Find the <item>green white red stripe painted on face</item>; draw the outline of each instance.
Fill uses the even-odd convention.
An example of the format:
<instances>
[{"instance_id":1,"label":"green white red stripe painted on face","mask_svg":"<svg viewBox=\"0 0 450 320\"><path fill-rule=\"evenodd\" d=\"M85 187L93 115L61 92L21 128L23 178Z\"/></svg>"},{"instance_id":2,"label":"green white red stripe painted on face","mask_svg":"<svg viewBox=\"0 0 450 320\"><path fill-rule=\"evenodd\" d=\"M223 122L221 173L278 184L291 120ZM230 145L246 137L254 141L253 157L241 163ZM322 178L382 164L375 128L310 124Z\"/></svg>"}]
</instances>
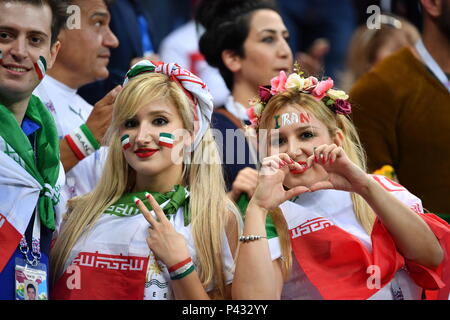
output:
<instances>
[{"instance_id":1,"label":"green white red stripe painted on face","mask_svg":"<svg viewBox=\"0 0 450 320\"><path fill-rule=\"evenodd\" d=\"M159 141L158 145L170 148L172 148L174 143L174 137L172 134L168 133L164 133L162 132L159 137Z\"/></svg>"},{"instance_id":2,"label":"green white red stripe painted on face","mask_svg":"<svg viewBox=\"0 0 450 320\"><path fill-rule=\"evenodd\" d=\"M130 139L128 134L125 134L125 135L121 137L121 142L123 150L126 150L131 147Z\"/></svg>"},{"instance_id":3,"label":"green white red stripe painted on face","mask_svg":"<svg viewBox=\"0 0 450 320\"><path fill-rule=\"evenodd\" d=\"M0 51L0 64L4 63L3 62L3 54L1 50Z\"/></svg>"},{"instance_id":4,"label":"green white red stripe painted on face","mask_svg":"<svg viewBox=\"0 0 450 320\"><path fill-rule=\"evenodd\" d=\"M47 68L47 64L45 58L41 56L40 56L38 60L34 65L35 70L38 76L38 79L41 80L43 79L46 73Z\"/></svg>"}]
</instances>

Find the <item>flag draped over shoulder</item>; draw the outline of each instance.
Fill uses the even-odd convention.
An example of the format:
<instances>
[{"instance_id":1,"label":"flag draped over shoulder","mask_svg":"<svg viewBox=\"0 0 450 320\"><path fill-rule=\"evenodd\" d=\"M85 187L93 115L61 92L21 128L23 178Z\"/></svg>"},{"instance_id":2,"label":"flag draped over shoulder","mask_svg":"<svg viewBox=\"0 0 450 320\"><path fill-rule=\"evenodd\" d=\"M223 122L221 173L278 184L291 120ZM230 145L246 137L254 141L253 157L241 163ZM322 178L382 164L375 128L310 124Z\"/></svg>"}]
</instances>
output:
<instances>
[{"instance_id":1,"label":"flag draped over shoulder","mask_svg":"<svg viewBox=\"0 0 450 320\"><path fill-rule=\"evenodd\" d=\"M347 207L339 205L332 209L331 202L322 201L322 205L318 204L313 212L305 209L300 201L286 204L282 209L287 219L290 232L292 246L295 258L309 280L317 289L324 299L368 299L391 282L400 269L405 268L410 276L418 286L428 290L438 290L440 296L445 298L446 293L450 285L449 276L449 261L450 227L446 222L432 214L423 214L420 200L409 193L406 189L384 177L373 177L383 186L420 215L435 234L446 253L444 261L435 269L430 269L407 260L398 252L393 239L379 219L376 220L370 237L365 237L355 218L341 213L347 210L352 210L350 197L348 193L326 190L327 197L334 196L339 201L348 202Z\"/></svg>"},{"instance_id":2,"label":"flag draped over shoulder","mask_svg":"<svg viewBox=\"0 0 450 320\"><path fill-rule=\"evenodd\" d=\"M0 213L0 273L6 264L17 246L27 227L35 207L42 224L52 230L56 229L56 216L54 207L58 205L60 198L59 193L64 177L59 157L59 142L55 124L52 116L37 97L32 95L25 116L40 126L35 135L35 152L29 140L20 127L13 113L4 106L0 104Z\"/></svg>"}]
</instances>

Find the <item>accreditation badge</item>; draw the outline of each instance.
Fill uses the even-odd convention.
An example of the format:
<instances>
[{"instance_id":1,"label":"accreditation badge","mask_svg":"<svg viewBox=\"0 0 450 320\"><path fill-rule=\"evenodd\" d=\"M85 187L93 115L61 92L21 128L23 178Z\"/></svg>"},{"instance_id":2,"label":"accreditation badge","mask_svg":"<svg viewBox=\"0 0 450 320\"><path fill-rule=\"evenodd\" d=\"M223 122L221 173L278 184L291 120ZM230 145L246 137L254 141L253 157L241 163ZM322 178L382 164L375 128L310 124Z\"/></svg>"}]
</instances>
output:
<instances>
[{"instance_id":1,"label":"accreditation badge","mask_svg":"<svg viewBox=\"0 0 450 320\"><path fill-rule=\"evenodd\" d=\"M37 265L33 266L27 263L25 259L17 257L15 260L15 294L16 300L48 300L48 287L47 280L48 274L46 265L42 263L37 263Z\"/></svg>"}]
</instances>

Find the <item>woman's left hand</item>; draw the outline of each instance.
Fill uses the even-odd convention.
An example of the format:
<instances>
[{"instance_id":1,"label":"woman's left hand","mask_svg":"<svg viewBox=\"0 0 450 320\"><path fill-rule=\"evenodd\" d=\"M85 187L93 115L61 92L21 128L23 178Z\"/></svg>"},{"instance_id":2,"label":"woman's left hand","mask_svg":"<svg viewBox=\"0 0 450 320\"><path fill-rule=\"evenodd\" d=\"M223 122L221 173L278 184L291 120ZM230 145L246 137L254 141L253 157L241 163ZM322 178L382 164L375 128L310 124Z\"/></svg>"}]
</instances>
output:
<instances>
[{"instance_id":1,"label":"woman's left hand","mask_svg":"<svg viewBox=\"0 0 450 320\"><path fill-rule=\"evenodd\" d=\"M370 177L360 168L349 159L342 147L340 147L335 144L328 145L324 144L315 148L312 155L307 160L308 169L314 166L321 166L328 174L328 179L317 182L310 186L310 190L313 191L324 189L333 189L359 193L362 192L367 185Z\"/></svg>"},{"instance_id":2,"label":"woman's left hand","mask_svg":"<svg viewBox=\"0 0 450 320\"><path fill-rule=\"evenodd\" d=\"M170 267L190 257L189 250L188 250L184 236L176 231L174 227L167 218L159 205L152 195L148 194L147 198L151 205L156 216L156 219L143 203L142 201L138 201L136 204L139 209L149 223L149 235L147 238L148 247L152 250L156 257L169 267Z\"/></svg>"}]
</instances>

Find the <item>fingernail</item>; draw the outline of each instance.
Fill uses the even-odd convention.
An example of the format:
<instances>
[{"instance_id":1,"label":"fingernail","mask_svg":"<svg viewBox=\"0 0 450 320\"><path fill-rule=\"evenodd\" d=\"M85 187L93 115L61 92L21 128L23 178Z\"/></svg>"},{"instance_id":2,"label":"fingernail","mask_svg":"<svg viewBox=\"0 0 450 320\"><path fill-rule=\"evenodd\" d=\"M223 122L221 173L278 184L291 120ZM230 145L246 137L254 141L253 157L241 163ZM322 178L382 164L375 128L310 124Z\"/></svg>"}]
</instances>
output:
<instances>
[{"instance_id":1,"label":"fingernail","mask_svg":"<svg viewBox=\"0 0 450 320\"><path fill-rule=\"evenodd\" d=\"M150 194L147 192L145 192L145 196L148 200L150 198Z\"/></svg>"},{"instance_id":2,"label":"fingernail","mask_svg":"<svg viewBox=\"0 0 450 320\"><path fill-rule=\"evenodd\" d=\"M133 199L135 203L135 204L139 204L141 201L139 198L135 197L133 198L135 199Z\"/></svg>"}]
</instances>

